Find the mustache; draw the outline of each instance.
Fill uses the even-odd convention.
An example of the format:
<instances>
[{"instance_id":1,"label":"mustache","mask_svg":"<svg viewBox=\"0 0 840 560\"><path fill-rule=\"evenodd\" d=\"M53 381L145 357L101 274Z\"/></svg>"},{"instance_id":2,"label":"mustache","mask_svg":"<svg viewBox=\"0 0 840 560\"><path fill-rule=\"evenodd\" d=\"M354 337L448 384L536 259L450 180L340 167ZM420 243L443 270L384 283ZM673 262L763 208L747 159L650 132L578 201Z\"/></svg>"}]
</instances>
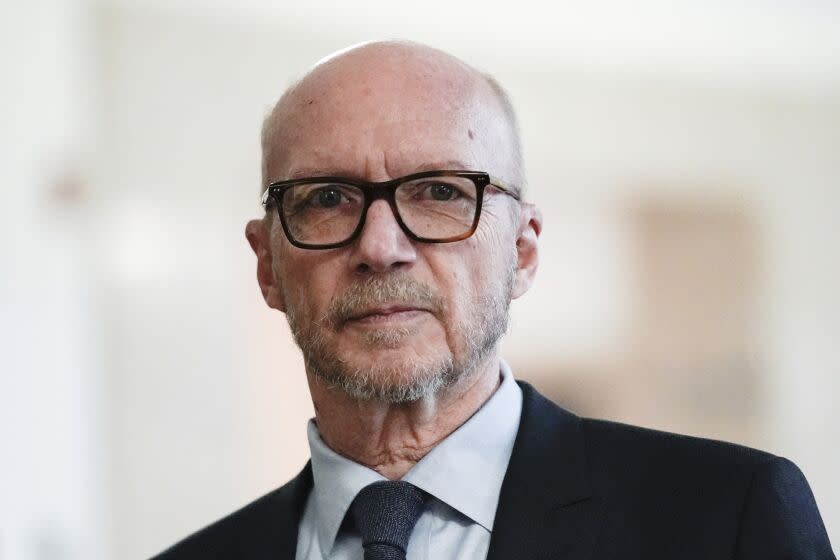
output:
<instances>
[{"instance_id":1,"label":"mustache","mask_svg":"<svg viewBox=\"0 0 840 560\"><path fill-rule=\"evenodd\" d=\"M445 315L447 311L446 301L432 287L405 274L384 276L371 276L353 283L340 295L332 299L326 314L326 322L334 329L340 328L349 320L363 313L372 307L385 306L403 306L421 308L439 316Z\"/></svg>"}]
</instances>

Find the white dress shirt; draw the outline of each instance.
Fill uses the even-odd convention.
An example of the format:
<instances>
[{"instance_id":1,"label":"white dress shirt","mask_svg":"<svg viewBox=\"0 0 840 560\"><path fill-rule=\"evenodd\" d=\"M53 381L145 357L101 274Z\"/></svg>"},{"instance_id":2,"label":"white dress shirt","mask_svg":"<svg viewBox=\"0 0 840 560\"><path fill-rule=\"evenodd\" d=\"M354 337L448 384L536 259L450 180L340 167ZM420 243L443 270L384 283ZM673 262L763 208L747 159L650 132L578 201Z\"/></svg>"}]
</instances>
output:
<instances>
[{"instance_id":1,"label":"white dress shirt","mask_svg":"<svg viewBox=\"0 0 840 560\"><path fill-rule=\"evenodd\" d=\"M414 465L402 479L431 494L408 542L407 560L486 559L501 487L518 429L522 406L522 394L507 364L501 360L501 385L476 413ZM307 499L299 528L296 560L363 560L363 552L360 536L342 523L351 503L363 486L386 479L375 471L335 453L321 440L315 421L310 419L307 429L313 473L313 488Z\"/></svg>"}]
</instances>

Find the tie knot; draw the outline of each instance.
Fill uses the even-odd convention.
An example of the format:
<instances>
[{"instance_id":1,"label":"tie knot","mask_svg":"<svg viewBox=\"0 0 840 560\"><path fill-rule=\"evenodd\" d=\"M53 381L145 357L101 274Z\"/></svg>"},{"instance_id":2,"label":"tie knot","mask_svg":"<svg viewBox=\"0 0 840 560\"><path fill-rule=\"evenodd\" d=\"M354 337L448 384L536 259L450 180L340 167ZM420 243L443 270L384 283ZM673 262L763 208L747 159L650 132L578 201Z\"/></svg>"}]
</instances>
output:
<instances>
[{"instance_id":1,"label":"tie knot","mask_svg":"<svg viewBox=\"0 0 840 560\"><path fill-rule=\"evenodd\" d=\"M365 550L365 558L404 558L410 535L423 510L425 497L422 491L408 482L398 481L380 481L368 485L359 492L350 507L351 514L362 539ZM388 549L392 552L385 555L371 555L378 549Z\"/></svg>"}]
</instances>

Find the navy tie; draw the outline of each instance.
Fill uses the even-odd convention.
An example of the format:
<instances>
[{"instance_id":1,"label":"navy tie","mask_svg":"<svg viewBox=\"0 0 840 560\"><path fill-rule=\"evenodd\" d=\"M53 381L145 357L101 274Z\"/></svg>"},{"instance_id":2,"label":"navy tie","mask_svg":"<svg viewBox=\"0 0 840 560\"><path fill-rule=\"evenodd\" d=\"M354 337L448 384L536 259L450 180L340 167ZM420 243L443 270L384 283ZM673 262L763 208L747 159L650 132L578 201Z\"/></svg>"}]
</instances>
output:
<instances>
[{"instance_id":1,"label":"navy tie","mask_svg":"<svg viewBox=\"0 0 840 560\"><path fill-rule=\"evenodd\" d=\"M407 482L399 481L380 481L367 486L359 492L350 507L351 514L362 539L364 550L364 560L405 560L407 547L410 535L423 510L426 495L418 488Z\"/></svg>"}]
</instances>

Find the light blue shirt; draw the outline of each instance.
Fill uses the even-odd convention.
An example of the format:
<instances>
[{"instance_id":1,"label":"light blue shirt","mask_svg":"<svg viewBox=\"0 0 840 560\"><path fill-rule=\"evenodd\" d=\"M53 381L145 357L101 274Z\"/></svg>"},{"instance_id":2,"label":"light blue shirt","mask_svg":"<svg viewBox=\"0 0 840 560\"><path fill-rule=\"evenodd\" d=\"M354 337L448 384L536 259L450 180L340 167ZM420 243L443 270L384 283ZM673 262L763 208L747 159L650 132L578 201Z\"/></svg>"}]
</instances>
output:
<instances>
[{"instance_id":1,"label":"light blue shirt","mask_svg":"<svg viewBox=\"0 0 840 560\"><path fill-rule=\"evenodd\" d=\"M502 482L508 465L519 424L522 406L522 394L507 364L501 360L501 384L487 402L465 423L439 443L402 478L432 495L411 536L407 551L407 560L484 559L487 554ZM310 420L307 428L314 483L306 502L299 528L296 560L363 560L363 552L360 535L341 526L351 503L361 489L371 483L386 479L375 471L335 453L321 439L314 420Z\"/></svg>"}]
</instances>

